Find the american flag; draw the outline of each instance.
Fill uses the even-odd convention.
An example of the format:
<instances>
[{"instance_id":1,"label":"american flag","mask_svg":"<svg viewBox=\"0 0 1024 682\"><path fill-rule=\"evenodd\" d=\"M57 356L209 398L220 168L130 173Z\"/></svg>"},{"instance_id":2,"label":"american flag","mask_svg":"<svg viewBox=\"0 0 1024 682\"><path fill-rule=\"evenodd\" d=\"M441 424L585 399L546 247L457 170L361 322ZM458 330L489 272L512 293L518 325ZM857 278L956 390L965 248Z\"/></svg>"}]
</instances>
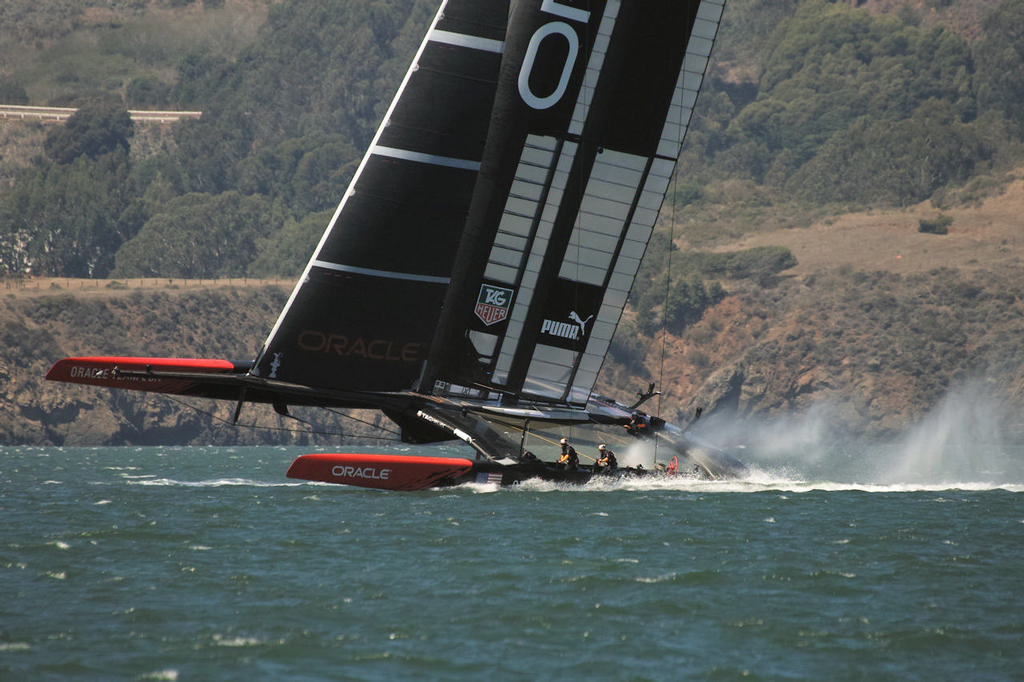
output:
<instances>
[{"instance_id":1,"label":"american flag","mask_svg":"<svg viewBox=\"0 0 1024 682\"><path fill-rule=\"evenodd\" d=\"M502 473L489 473L479 472L477 476L477 483L492 484L500 485L502 482Z\"/></svg>"}]
</instances>

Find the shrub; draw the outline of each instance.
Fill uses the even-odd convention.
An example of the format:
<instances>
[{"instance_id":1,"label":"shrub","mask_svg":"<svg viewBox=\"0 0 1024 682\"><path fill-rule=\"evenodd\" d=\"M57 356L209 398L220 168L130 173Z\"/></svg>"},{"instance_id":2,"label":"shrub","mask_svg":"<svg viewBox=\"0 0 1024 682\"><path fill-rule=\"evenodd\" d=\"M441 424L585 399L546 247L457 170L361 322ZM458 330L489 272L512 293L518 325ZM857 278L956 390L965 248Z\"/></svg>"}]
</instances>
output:
<instances>
[{"instance_id":1,"label":"shrub","mask_svg":"<svg viewBox=\"0 0 1024 682\"><path fill-rule=\"evenodd\" d=\"M635 374L640 374L645 371L644 362L646 355L646 344L639 336L636 326L629 322L625 321L619 325L611 342L609 350L612 358L618 362L629 371Z\"/></svg>"},{"instance_id":2,"label":"shrub","mask_svg":"<svg viewBox=\"0 0 1024 682\"><path fill-rule=\"evenodd\" d=\"M692 275L688 279L675 282L670 289L663 308L663 320L666 328L670 333L678 334L687 326L700 320L709 307L721 301L725 294L724 288L717 282L709 289L697 275Z\"/></svg>"},{"instance_id":3,"label":"shrub","mask_svg":"<svg viewBox=\"0 0 1024 682\"><path fill-rule=\"evenodd\" d=\"M133 106L167 106L169 103L172 87L162 82L154 76L140 76L131 80L126 89L126 101Z\"/></svg>"},{"instance_id":4,"label":"shrub","mask_svg":"<svg viewBox=\"0 0 1024 682\"><path fill-rule=\"evenodd\" d=\"M944 235L948 233L948 227L952 224L953 220L951 216L944 214L940 214L937 218L929 220L927 219L919 219L919 232L922 233Z\"/></svg>"},{"instance_id":5,"label":"shrub","mask_svg":"<svg viewBox=\"0 0 1024 682\"><path fill-rule=\"evenodd\" d=\"M758 281L777 274L798 264L797 260L785 246L767 246L748 249L742 251L725 253L705 252L693 252L682 255L680 269L706 276L723 276L733 279L751 279Z\"/></svg>"}]
</instances>

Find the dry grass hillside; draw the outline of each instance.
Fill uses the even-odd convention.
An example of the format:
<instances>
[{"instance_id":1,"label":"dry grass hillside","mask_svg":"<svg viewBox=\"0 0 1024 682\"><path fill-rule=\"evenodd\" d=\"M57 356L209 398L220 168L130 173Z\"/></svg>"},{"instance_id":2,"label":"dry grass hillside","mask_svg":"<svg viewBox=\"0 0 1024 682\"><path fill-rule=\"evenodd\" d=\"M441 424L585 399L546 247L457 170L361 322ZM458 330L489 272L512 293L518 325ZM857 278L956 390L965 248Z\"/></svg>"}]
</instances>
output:
<instances>
[{"instance_id":1,"label":"dry grass hillside","mask_svg":"<svg viewBox=\"0 0 1024 682\"><path fill-rule=\"evenodd\" d=\"M885 271L907 275L944 267L968 270L1017 265L1024 254L1024 226L1021 221L1024 207L1024 182L1014 181L976 206L962 206L939 210L928 201L905 209L876 210L848 214L813 223L810 227L775 230L748 235L716 250L730 251L761 246L778 245L788 247L800 263L786 274L801 277L826 269L845 266L864 271ZM949 215L953 220L945 236L919 232L920 220L932 220L941 214Z\"/></svg>"}]
</instances>

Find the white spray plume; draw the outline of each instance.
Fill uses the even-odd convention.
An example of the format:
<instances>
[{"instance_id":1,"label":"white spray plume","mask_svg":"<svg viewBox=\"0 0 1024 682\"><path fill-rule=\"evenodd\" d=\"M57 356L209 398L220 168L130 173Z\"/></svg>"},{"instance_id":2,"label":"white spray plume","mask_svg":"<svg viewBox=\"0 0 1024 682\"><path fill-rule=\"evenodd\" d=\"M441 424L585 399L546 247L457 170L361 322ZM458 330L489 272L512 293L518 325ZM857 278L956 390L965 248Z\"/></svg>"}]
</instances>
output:
<instances>
[{"instance_id":1,"label":"white spray plume","mask_svg":"<svg viewBox=\"0 0 1024 682\"><path fill-rule=\"evenodd\" d=\"M786 415L770 418L741 418L728 414L709 415L692 429L704 439L726 447L749 465L784 469L788 475L807 480L819 480L893 484L945 484L961 482L1024 483L1024 453L1018 454L1006 434L1011 415L985 380L974 380L953 388L931 411L899 437L882 443L864 438L840 438L838 429L833 428L835 411L827 404L821 404L800 415Z\"/></svg>"},{"instance_id":2,"label":"white spray plume","mask_svg":"<svg viewBox=\"0 0 1024 682\"><path fill-rule=\"evenodd\" d=\"M1021 459L1013 456L1006 443L1005 428L1009 416L1003 404L996 400L984 381L973 381L951 390L944 399L897 443L888 466L883 469L885 482L936 483L973 482L1020 482L1024 479L1021 475Z\"/></svg>"}]
</instances>

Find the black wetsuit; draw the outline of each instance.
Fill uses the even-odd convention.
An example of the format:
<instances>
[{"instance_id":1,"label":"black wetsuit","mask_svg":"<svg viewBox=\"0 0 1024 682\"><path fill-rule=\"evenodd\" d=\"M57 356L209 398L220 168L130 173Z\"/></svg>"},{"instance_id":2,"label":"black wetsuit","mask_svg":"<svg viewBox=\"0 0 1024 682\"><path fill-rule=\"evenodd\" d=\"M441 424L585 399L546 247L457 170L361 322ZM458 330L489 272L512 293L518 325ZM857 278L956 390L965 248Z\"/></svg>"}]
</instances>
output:
<instances>
[{"instance_id":1,"label":"black wetsuit","mask_svg":"<svg viewBox=\"0 0 1024 682\"><path fill-rule=\"evenodd\" d=\"M618 468L616 456L612 450L605 449L602 454L597 463L598 467L597 468L600 472L605 473L614 472Z\"/></svg>"},{"instance_id":2,"label":"black wetsuit","mask_svg":"<svg viewBox=\"0 0 1024 682\"><path fill-rule=\"evenodd\" d=\"M571 471L575 471L578 467L579 461L577 453L571 445L562 445L562 454L557 465L559 469Z\"/></svg>"}]
</instances>

